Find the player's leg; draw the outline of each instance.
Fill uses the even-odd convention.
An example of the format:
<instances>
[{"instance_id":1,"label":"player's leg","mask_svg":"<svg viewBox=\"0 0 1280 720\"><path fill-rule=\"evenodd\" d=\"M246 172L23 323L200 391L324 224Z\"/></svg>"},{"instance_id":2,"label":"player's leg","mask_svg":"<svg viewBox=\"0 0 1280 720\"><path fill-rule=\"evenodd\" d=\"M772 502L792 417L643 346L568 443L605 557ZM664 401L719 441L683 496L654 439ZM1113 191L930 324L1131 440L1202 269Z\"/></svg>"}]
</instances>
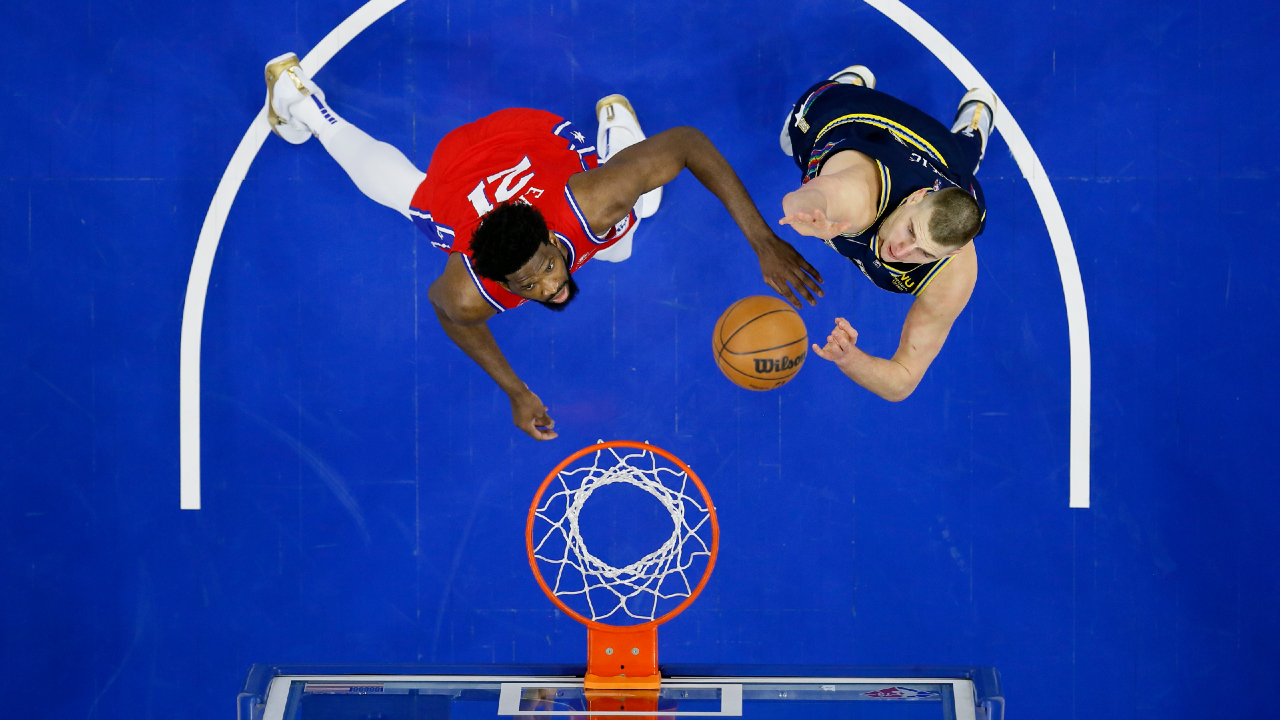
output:
<instances>
[{"instance_id":1,"label":"player's leg","mask_svg":"<svg viewBox=\"0 0 1280 720\"><path fill-rule=\"evenodd\" d=\"M625 96L614 94L601 99L596 106L597 117L599 122L596 149L599 162L603 164L620 151L647 138L640 127L634 109ZM632 250L636 224L622 238L609 247L596 253L594 259L612 262L620 262L629 258ZM662 199L662 186L641 195L633 208L638 218L647 218L657 212Z\"/></svg>"},{"instance_id":2,"label":"player's leg","mask_svg":"<svg viewBox=\"0 0 1280 720\"><path fill-rule=\"evenodd\" d=\"M408 217L412 197L426 176L401 152L390 144L376 140L342 118L326 104L324 93L304 74L294 54L290 53L273 60L267 67L270 109L273 130L291 143L300 144L314 134L329 153L347 173L361 191L375 201Z\"/></svg>"},{"instance_id":3,"label":"player's leg","mask_svg":"<svg viewBox=\"0 0 1280 720\"><path fill-rule=\"evenodd\" d=\"M597 154L601 164L605 163L618 152L647 138L640 126L634 109L626 97L619 94L614 94L601 99L595 107L598 121ZM663 188L659 187L644 194L635 206L636 214L642 218L651 217L657 210L661 202Z\"/></svg>"},{"instance_id":4,"label":"player's leg","mask_svg":"<svg viewBox=\"0 0 1280 720\"><path fill-rule=\"evenodd\" d=\"M966 156L963 162L972 164L975 176L985 151L989 137L994 127L994 118L998 104L997 97L989 90L978 88L969 90L963 97L958 108L951 130Z\"/></svg>"},{"instance_id":5,"label":"player's leg","mask_svg":"<svg viewBox=\"0 0 1280 720\"><path fill-rule=\"evenodd\" d=\"M851 65L832 75L828 80L842 83L866 87L874 89L876 82L875 75L864 65ZM793 156L793 146L790 134L790 128L796 114L803 110L799 103L789 110L780 135L780 147L787 156ZM802 104L805 98L801 98Z\"/></svg>"}]
</instances>

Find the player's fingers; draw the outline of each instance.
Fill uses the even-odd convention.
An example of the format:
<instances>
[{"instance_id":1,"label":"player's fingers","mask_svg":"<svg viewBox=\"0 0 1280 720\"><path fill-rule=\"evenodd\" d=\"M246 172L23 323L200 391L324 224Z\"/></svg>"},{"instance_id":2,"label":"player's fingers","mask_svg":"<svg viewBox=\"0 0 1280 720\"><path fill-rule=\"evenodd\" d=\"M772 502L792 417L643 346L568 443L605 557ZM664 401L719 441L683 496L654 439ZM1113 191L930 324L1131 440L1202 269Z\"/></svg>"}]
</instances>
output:
<instances>
[{"instance_id":1,"label":"player's fingers","mask_svg":"<svg viewBox=\"0 0 1280 720\"><path fill-rule=\"evenodd\" d=\"M819 283L823 283L824 281L820 273L806 260L801 256L799 259L800 266L805 272Z\"/></svg>"},{"instance_id":2,"label":"player's fingers","mask_svg":"<svg viewBox=\"0 0 1280 720\"><path fill-rule=\"evenodd\" d=\"M798 309L802 307L802 303L796 297L792 291L790 286L784 282L778 282L771 278L766 278L766 284L790 303Z\"/></svg>"},{"instance_id":3,"label":"player's fingers","mask_svg":"<svg viewBox=\"0 0 1280 720\"><path fill-rule=\"evenodd\" d=\"M846 319L840 317L837 322L841 329L848 334L854 339L856 340L858 333Z\"/></svg>"},{"instance_id":4,"label":"player's fingers","mask_svg":"<svg viewBox=\"0 0 1280 720\"><path fill-rule=\"evenodd\" d=\"M813 270L809 267L806 272L797 272L795 283L798 287L806 288L814 293L819 297L824 296L824 292L819 285L822 279L812 277Z\"/></svg>"},{"instance_id":5,"label":"player's fingers","mask_svg":"<svg viewBox=\"0 0 1280 720\"><path fill-rule=\"evenodd\" d=\"M812 349L815 354L824 359L830 361L834 359L824 350L824 348L819 347L816 343L812 345Z\"/></svg>"},{"instance_id":6,"label":"player's fingers","mask_svg":"<svg viewBox=\"0 0 1280 720\"><path fill-rule=\"evenodd\" d=\"M532 420L517 425L521 430L536 440L545 440L550 439L555 436L554 432L539 427Z\"/></svg>"},{"instance_id":7,"label":"player's fingers","mask_svg":"<svg viewBox=\"0 0 1280 720\"><path fill-rule=\"evenodd\" d=\"M793 280L792 283L795 287L795 290L807 300L811 306L816 306L816 300L808 285L800 280ZM819 295L821 294L819 290Z\"/></svg>"}]
</instances>

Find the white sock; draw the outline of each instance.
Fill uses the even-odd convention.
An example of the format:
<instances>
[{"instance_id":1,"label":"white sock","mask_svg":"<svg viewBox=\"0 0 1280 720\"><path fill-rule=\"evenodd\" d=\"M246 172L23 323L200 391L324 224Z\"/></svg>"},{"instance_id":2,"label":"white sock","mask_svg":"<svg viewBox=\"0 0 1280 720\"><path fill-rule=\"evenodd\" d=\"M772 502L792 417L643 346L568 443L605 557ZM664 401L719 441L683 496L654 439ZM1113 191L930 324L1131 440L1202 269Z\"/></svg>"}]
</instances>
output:
<instances>
[{"instance_id":1,"label":"white sock","mask_svg":"<svg viewBox=\"0 0 1280 720\"><path fill-rule=\"evenodd\" d=\"M793 156L793 145L789 135L789 128L792 120L794 109L789 109L784 123L780 137L780 144L782 151L790 157Z\"/></svg>"},{"instance_id":2,"label":"white sock","mask_svg":"<svg viewBox=\"0 0 1280 720\"><path fill-rule=\"evenodd\" d=\"M314 92L289 105L289 111L291 116L302 122L323 142L331 135L348 123L335 112Z\"/></svg>"},{"instance_id":3,"label":"white sock","mask_svg":"<svg viewBox=\"0 0 1280 720\"><path fill-rule=\"evenodd\" d=\"M409 208L415 192L426 176L400 151L390 144L376 140L360 129L339 117L322 103L312 102L313 95L294 106L293 112L316 134L325 148L344 170L362 192L375 201L409 217ZM301 107L304 103L310 103L311 110Z\"/></svg>"}]
</instances>

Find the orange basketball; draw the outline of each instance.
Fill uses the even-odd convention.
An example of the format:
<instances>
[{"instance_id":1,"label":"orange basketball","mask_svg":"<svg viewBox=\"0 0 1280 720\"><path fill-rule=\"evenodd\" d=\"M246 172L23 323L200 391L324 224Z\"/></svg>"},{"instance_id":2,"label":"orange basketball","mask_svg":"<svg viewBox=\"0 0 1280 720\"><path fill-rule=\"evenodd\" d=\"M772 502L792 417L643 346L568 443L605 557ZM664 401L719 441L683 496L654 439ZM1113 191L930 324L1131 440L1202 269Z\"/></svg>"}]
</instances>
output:
<instances>
[{"instance_id":1,"label":"orange basketball","mask_svg":"<svg viewBox=\"0 0 1280 720\"><path fill-rule=\"evenodd\" d=\"M805 359L808 345L806 328L798 313L782 299L772 296L751 296L738 301L729 307L717 321L713 334L713 349L718 367L732 381L743 388L760 391L777 388L789 381L800 369Z\"/></svg>"}]
</instances>

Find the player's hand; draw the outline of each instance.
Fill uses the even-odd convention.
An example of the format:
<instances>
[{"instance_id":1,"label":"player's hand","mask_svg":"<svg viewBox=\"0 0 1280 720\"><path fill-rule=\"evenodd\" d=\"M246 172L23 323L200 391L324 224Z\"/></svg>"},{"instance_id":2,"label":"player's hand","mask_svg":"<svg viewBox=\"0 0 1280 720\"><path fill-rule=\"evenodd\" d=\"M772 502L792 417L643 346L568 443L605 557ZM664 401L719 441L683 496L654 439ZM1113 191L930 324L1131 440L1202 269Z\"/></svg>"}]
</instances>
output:
<instances>
[{"instance_id":1,"label":"player's hand","mask_svg":"<svg viewBox=\"0 0 1280 720\"><path fill-rule=\"evenodd\" d=\"M835 326L823 348L813 343L813 350L819 357L832 362L843 368L844 363L852 357L855 352L861 352L855 349L858 333L845 318L837 318Z\"/></svg>"},{"instance_id":2,"label":"player's hand","mask_svg":"<svg viewBox=\"0 0 1280 720\"><path fill-rule=\"evenodd\" d=\"M770 239L756 248L764 281L773 289L798 309L802 306L801 301L797 298L796 293L804 297L812 305L816 305L815 295L820 297L824 294L820 286L823 281L820 274L787 242L773 235Z\"/></svg>"},{"instance_id":3,"label":"player's hand","mask_svg":"<svg viewBox=\"0 0 1280 720\"><path fill-rule=\"evenodd\" d=\"M542 441L553 439L559 436L553 429L555 422L548 416L546 408L538 396L527 389L523 392L510 396L514 424L535 439Z\"/></svg>"},{"instance_id":4,"label":"player's hand","mask_svg":"<svg viewBox=\"0 0 1280 720\"><path fill-rule=\"evenodd\" d=\"M816 237L826 240L832 239L853 226L851 222L844 222L836 223L827 218L821 209L814 209L811 213L799 211L786 216L778 222L782 225L789 225L799 233L806 236Z\"/></svg>"}]
</instances>

